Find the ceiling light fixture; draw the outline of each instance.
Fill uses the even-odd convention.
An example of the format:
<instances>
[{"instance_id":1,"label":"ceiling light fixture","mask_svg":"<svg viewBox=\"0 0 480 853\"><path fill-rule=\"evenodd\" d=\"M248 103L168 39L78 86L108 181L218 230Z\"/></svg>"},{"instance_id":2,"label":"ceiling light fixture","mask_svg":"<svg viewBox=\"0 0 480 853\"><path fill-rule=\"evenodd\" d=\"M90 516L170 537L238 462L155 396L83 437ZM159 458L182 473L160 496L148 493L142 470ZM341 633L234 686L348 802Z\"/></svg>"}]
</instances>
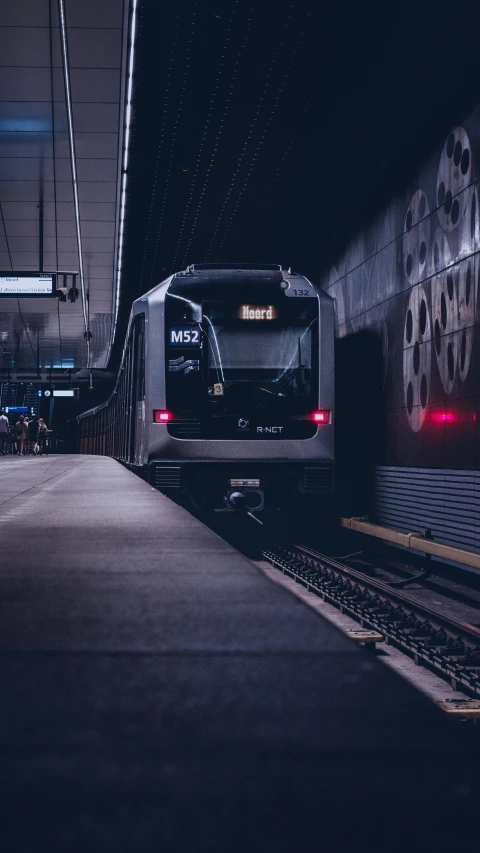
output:
<instances>
[{"instance_id":1,"label":"ceiling light fixture","mask_svg":"<svg viewBox=\"0 0 480 853\"><path fill-rule=\"evenodd\" d=\"M122 175L120 199L120 209L118 239L116 256L115 279L114 314L109 346L106 361L108 363L116 332L120 298L120 291L126 208L127 174L131 131L134 64L138 0L132 0L130 20L129 41L129 49L126 94L124 126L124 136L122 162Z\"/></svg>"}]
</instances>

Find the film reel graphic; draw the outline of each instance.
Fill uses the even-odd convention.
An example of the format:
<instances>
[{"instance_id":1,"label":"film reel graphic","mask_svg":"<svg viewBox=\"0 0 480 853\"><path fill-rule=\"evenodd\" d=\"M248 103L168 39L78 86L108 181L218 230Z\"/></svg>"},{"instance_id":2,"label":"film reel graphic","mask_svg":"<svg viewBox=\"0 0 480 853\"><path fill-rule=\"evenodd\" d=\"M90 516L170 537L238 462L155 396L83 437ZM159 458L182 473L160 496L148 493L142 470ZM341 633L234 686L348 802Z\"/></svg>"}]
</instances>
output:
<instances>
[{"instance_id":1,"label":"film reel graphic","mask_svg":"<svg viewBox=\"0 0 480 853\"><path fill-rule=\"evenodd\" d=\"M451 256L446 235L441 229L437 229L433 244L433 268L440 271L432 278L432 316L434 347L440 376L443 388L447 394L451 394L454 384L458 360L458 315L457 292L454 275L458 273L458 268L454 268L451 263Z\"/></svg>"},{"instance_id":2,"label":"film reel graphic","mask_svg":"<svg viewBox=\"0 0 480 853\"><path fill-rule=\"evenodd\" d=\"M472 162L470 142L466 131L460 126L452 131L448 136L440 157L437 179L437 192L438 214L439 221L445 232L450 233L465 221L466 215L470 200L470 193L466 191L472 180Z\"/></svg>"},{"instance_id":3,"label":"film reel graphic","mask_svg":"<svg viewBox=\"0 0 480 853\"><path fill-rule=\"evenodd\" d=\"M474 183L466 189L462 194L465 198L465 213L456 233L456 245L452 244L452 249L455 255L459 259L467 257L480 249L480 222L479 199L477 187Z\"/></svg>"},{"instance_id":4,"label":"film reel graphic","mask_svg":"<svg viewBox=\"0 0 480 853\"><path fill-rule=\"evenodd\" d=\"M405 319L403 345L403 363L404 397L407 415L411 429L415 432L419 432L424 422L430 391L431 365L431 326L426 295L423 285L418 285L411 290Z\"/></svg>"},{"instance_id":5,"label":"film reel graphic","mask_svg":"<svg viewBox=\"0 0 480 853\"><path fill-rule=\"evenodd\" d=\"M412 197L407 208L404 224L403 249L403 260L404 272L409 284L416 284L424 278L426 274L427 256L430 232L429 205L424 190L418 189Z\"/></svg>"},{"instance_id":6,"label":"film reel graphic","mask_svg":"<svg viewBox=\"0 0 480 853\"><path fill-rule=\"evenodd\" d=\"M335 314L336 332L342 336L345 332L344 326L345 326L346 319L344 291L345 278L340 278L336 268L332 266L329 272L329 280L328 293L335 301Z\"/></svg>"},{"instance_id":7,"label":"film reel graphic","mask_svg":"<svg viewBox=\"0 0 480 853\"><path fill-rule=\"evenodd\" d=\"M381 333L382 355L382 391L384 391L386 385L388 369L389 345L388 331L387 324L384 319L381 324Z\"/></svg>"},{"instance_id":8,"label":"film reel graphic","mask_svg":"<svg viewBox=\"0 0 480 853\"><path fill-rule=\"evenodd\" d=\"M437 180L438 220L446 233L452 235L452 247L455 258L467 258L451 269L452 255L447 238L436 235L434 243L433 267L440 274L432 281L432 318L434 329L434 342L438 366L443 386L448 395L453 391L457 369L462 383L466 379L470 366L473 344L475 316L475 260L470 256L480 248L480 222L479 199L476 185L472 183L474 176L472 153L469 137L463 127L457 127L447 138L440 159ZM441 273L441 267L448 267ZM452 295L452 275L454 286Z\"/></svg>"},{"instance_id":9,"label":"film reel graphic","mask_svg":"<svg viewBox=\"0 0 480 853\"><path fill-rule=\"evenodd\" d=\"M456 278L458 291L458 304L457 327L459 332L458 337L458 371L462 382L466 380L472 355L475 315L475 264L473 258L469 258L458 266Z\"/></svg>"}]
</instances>

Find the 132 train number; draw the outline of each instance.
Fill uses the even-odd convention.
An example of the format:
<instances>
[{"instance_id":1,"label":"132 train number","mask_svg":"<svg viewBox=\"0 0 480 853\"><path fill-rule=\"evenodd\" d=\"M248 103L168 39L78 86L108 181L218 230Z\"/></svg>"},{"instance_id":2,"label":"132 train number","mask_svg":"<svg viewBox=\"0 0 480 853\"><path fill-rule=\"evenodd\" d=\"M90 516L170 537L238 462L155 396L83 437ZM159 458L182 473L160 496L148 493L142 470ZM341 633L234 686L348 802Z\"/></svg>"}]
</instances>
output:
<instances>
[{"instance_id":1,"label":"132 train number","mask_svg":"<svg viewBox=\"0 0 480 853\"><path fill-rule=\"evenodd\" d=\"M307 289L293 289L291 293L295 296L310 296L310 291Z\"/></svg>"},{"instance_id":2,"label":"132 train number","mask_svg":"<svg viewBox=\"0 0 480 853\"><path fill-rule=\"evenodd\" d=\"M170 346L195 347L201 347L201 340L200 327L191 326L185 327L171 327L169 339Z\"/></svg>"}]
</instances>

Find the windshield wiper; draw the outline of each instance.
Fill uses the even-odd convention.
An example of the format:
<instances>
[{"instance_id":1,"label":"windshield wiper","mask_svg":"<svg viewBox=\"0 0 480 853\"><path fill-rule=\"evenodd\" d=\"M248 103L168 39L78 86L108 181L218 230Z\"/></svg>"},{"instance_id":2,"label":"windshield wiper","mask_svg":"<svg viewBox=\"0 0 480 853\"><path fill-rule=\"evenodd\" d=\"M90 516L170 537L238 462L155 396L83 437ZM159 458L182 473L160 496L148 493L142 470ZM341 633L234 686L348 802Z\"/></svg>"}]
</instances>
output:
<instances>
[{"instance_id":1,"label":"windshield wiper","mask_svg":"<svg viewBox=\"0 0 480 853\"><path fill-rule=\"evenodd\" d=\"M302 338L298 337L298 365L296 371L296 375L297 387L300 395L304 396L305 394L304 367L302 364L301 345L301 339Z\"/></svg>"},{"instance_id":2,"label":"windshield wiper","mask_svg":"<svg viewBox=\"0 0 480 853\"><path fill-rule=\"evenodd\" d=\"M283 397L287 396L283 393L281 392L275 392L265 388L262 387L258 390L264 391L269 394L279 397Z\"/></svg>"}]
</instances>

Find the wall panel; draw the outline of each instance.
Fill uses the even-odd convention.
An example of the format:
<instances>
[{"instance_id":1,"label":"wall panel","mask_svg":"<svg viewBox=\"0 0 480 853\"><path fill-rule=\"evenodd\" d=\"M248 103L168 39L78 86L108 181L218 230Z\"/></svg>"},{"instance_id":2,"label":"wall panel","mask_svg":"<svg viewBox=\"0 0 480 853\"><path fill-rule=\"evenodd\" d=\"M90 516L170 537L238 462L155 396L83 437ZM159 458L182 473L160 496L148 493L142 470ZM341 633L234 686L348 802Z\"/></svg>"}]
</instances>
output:
<instances>
[{"instance_id":1,"label":"wall panel","mask_svg":"<svg viewBox=\"0 0 480 853\"><path fill-rule=\"evenodd\" d=\"M374 513L380 522L402 529L433 527L442 541L480 548L480 473L480 408L479 404L480 374L480 113L479 109L448 134L407 187L379 215L376 222L359 232L336 260L321 284L337 301L337 336L356 336L367 330L381 341L381 354L383 440L378 443Z\"/></svg>"}]
</instances>

